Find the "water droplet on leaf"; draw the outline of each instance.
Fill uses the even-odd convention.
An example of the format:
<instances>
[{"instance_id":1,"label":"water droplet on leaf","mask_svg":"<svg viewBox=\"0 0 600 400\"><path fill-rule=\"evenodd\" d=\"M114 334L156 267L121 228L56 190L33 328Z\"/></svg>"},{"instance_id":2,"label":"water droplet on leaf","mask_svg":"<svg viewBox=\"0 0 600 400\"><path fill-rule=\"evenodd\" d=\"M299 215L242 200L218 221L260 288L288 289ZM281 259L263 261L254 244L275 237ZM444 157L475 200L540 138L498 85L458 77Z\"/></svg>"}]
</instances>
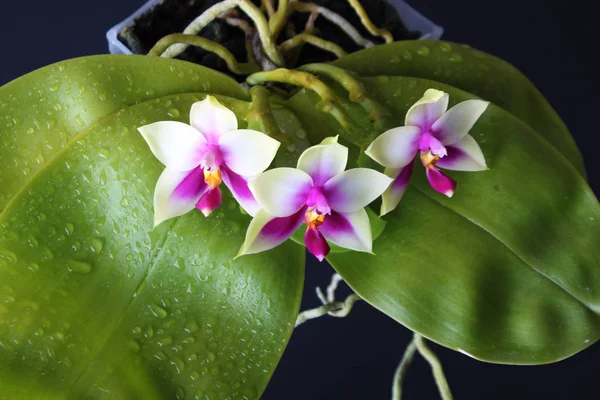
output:
<instances>
[{"instance_id":1,"label":"water droplet on leaf","mask_svg":"<svg viewBox=\"0 0 600 400\"><path fill-rule=\"evenodd\" d=\"M93 269L92 265L90 263L82 261L75 260L71 260L67 262L67 267L70 273L71 272L72 272L80 274L89 274Z\"/></svg>"}]
</instances>

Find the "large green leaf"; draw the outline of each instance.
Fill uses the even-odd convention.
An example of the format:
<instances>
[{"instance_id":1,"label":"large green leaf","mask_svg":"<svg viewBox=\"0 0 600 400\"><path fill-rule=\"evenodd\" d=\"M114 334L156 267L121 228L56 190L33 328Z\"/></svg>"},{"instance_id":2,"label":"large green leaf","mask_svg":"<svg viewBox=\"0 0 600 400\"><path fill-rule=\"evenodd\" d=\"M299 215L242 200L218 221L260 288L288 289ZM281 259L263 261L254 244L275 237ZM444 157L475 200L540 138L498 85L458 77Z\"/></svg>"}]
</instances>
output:
<instances>
[{"instance_id":1,"label":"large green leaf","mask_svg":"<svg viewBox=\"0 0 600 400\"><path fill-rule=\"evenodd\" d=\"M155 57L113 55L86 57L58 63L33 72L15 80L0 88L0 158L2 165L0 172L0 211L35 172L59 151L79 132L124 107L161 96L187 92L207 92L226 95L240 99L248 99L248 93L234 80L222 74L195 64Z\"/></svg>"},{"instance_id":2,"label":"large green leaf","mask_svg":"<svg viewBox=\"0 0 600 400\"><path fill-rule=\"evenodd\" d=\"M250 217L242 214L234 201L226 194L221 209L207 219L196 211L153 229L152 190L163 167L151 153L135 127L159 120L186 120L190 105L201 97L187 94L144 102L114 114L79 135L43 165L0 215L0 399L108 398L112 399L239 398L259 398L290 336L299 307L303 277L304 249L291 242L272 252L232 260L242 242ZM249 103L222 97L218 98L240 116L248 111Z\"/></svg>"},{"instance_id":3,"label":"large green leaf","mask_svg":"<svg viewBox=\"0 0 600 400\"><path fill-rule=\"evenodd\" d=\"M386 229L373 246L376 256L359 253L332 253L328 259L354 290L373 305L408 327L441 344L487 361L522 364L544 363L564 358L590 345L600 337L600 256L596 248L600 240L600 208L596 198L582 177L566 159L526 124L497 106L491 105L472 131L486 156L490 171L474 173L449 172L458 182L457 192L451 200L430 189L421 167L415 168L410 188L396 211L386 216ZM363 79L368 93L391 111L391 120L400 126L408 109L430 87L449 92L452 104L474 97L470 94L440 83L415 78L380 77ZM306 126L314 141L333 132L361 147L380 132L365 126L343 130L330 115L315 110L316 95L303 90L287 103ZM342 104L352 119L358 123L367 117L360 106L342 99ZM339 92L341 99L348 95Z\"/></svg>"},{"instance_id":4,"label":"large green leaf","mask_svg":"<svg viewBox=\"0 0 600 400\"><path fill-rule=\"evenodd\" d=\"M462 44L436 41L401 41L385 45L378 46L348 55L335 62L337 66L357 72L362 76L402 76L429 79L448 84L474 94L490 101L510 112L528 124L543 136L560 152L585 176L585 169L581 155L567 128L545 98L519 70L505 61Z\"/></svg>"}]
</instances>

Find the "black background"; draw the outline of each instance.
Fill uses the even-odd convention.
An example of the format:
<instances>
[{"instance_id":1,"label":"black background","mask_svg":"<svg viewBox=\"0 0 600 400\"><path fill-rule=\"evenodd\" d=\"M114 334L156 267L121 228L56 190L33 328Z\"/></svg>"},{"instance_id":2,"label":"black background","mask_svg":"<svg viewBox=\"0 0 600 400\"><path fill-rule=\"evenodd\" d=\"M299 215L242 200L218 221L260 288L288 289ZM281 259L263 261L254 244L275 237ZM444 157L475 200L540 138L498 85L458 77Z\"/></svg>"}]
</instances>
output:
<instances>
[{"instance_id":1,"label":"black background","mask_svg":"<svg viewBox=\"0 0 600 400\"><path fill-rule=\"evenodd\" d=\"M600 193L600 169L595 162L598 149L599 123L598 81L596 77L599 33L592 2L547 0L411 0L418 10L446 28L444 39L468 44L506 59L524 72L545 95L570 128L586 160L590 182L596 193ZM322 318L308 323L297 329L262 399L390 399L393 372L411 335L409 331L365 303L359 303L347 319ZM139 7L143 0L21 0L0 0L0 85L28 72L56 61L80 56L108 52L104 32ZM438 346L434 346L445 367L447 376L456 399L597 399L598 372L600 368L600 346L598 344L567 360L546 366L522 367L485 364ZM418 358L407 376L404 399L437 399L437 393L427 364ZM318 306L313 288L317 285L326 286L332 272L330 267L310 259L306 272L304 308Z\"/></svg>"}]
</instances>

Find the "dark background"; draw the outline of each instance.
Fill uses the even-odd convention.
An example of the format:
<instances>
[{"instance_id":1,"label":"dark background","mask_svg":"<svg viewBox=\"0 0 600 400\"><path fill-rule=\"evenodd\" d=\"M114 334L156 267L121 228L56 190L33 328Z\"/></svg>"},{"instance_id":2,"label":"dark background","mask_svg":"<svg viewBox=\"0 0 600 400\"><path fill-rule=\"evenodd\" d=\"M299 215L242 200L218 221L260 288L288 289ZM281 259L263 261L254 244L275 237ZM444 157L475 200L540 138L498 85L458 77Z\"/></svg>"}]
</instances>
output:
<instances>
[{"instance_id":1,"label":"dark background","mask_svg":"<svg viewBox=\"0 0 600 400\"><path fill-rule=\"evenodd\" d=\"M570 128L587 162L590 183L596 194L600 193L600 169L594 160L598 149L599 85L596 77L599 35L591 2L548 0L508 0L492 1L470 0L411 0L411 4L446 29L444 39L468 44L506 59L524 72L545 95ZM296 331L262 399L390 399L393 374L412 333L365 303L358 303L347 319L323 318L306 323ZM107 52L105 37L106 30L133 12L144 0L43 0L17 1L1 0L0 13L0 62L0 85L28 72L59 60ZM598 399L596 392L600 362L600 345L596 345L565 361L545 366L521 367L485 364L438 346L434 346L445 367L447 376L456 399ZM437 392L427 364L418 358L407 375L404 399L437 399ZM303 308L314 307L319 304L314 292L315 285L327 286L332 272L330 267L310 259L306 272L306 285Z\"/></svg>"}]
</instances>

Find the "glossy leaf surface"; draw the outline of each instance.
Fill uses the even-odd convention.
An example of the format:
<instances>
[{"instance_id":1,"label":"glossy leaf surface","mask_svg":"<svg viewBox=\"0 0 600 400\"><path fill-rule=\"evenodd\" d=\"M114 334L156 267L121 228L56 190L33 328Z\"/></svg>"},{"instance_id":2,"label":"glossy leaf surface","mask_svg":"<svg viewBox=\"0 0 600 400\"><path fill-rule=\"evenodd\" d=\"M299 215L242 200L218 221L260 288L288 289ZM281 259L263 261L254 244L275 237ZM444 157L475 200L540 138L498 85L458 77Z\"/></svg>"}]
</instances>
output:
<instances>
[{"instance_id":1,"label":"glossy leaf surface","mask_svg":"<svg viewBox=\"0 0 600 400\"><path fill-rule=\"evenodd\" d=\"M136 127L159 120L187 120L191 104L203 96L186 94L147 101L104 118L102 123L82 132L54 158L47 161L0 215L0 399L34 399L97 398L125 399L204 398L258 398L264 389L289 338L299 308L303 277L304 249L290 241L272 252L232 260L242 242L249 219L227 193L222 206L210 219L196 211L153 228L152 192L163 166L154 158ZM241 116L248 111L250 103L223 97L218 99ZM294 157L283 149L284 159ZM292 120L289 114L279 120Z\"/></svg>"},{"instance_id":2,"label":"glossy leaf surface","mask_svg":"<svg viewBox=\"0 0 600 400\"><path fill-rule=\"evenodd\" d=\"M415 169L409 190L396 211L386 216L386 229L374 244L375 256L356 253L332 253L328 259L355 291L373 305L410 328L439 343L486 361L521 364L545 363L564 358L590 345L600 337L600 256L595 248L600 239L600 208L596 198L580 174L540 135L518 119L495 105L491 105L471 132L481 146L491 170L477 173L448 173L459 182L456 194L450 200L429 188L422 166ZM392 117L386 123L401 125L408 108L430 87L450 93L451 105L474 96L441 83L412 78L380 77L363 79L369 94L392 112ZM326 135L339 134L348 141L363 147L381 131L358 126L367 117L359 105L342 100L342 104L357 126L344 131L330 115L315 111L316 96L303 90L288 102L309 131ZM348 95L338 89L341 100Z\"/></svg>"},{"instance_id":3,"label":"glossy leaf surface","mask_svg":"<svg viewBox=\"0 0 600 400\"><path fill-rule=\"evenodd\" d=\"M96 123L101 119L127 106L161 96L189 92L206 92L221 94L240 99L248 99L248 94L236 81L222 74L198 65L174 60L167 60L156 57L111 55L86 57L62 62L40 69L15 80L0 88L0 158L2 165L0 172L0 212L26 181L78 133Z\"/></svg>"},{"instance_id":4,"label":"glossy leaf surface","mask_svg":"<svg viewBox=\"0 0 600 400\"><path fill-rule=\"evenodd\" d=\"M548 102L529 80L515 67L503 60L465 45L436 41L402 41L378 46L348 55L335 62L334 65L356 72L363 76L401 76L427 79L448 84L476 95L492 102L515 115L543 136L585 176L585 169L581 155L567 128Z\"/></svg>"}]
</instances>

